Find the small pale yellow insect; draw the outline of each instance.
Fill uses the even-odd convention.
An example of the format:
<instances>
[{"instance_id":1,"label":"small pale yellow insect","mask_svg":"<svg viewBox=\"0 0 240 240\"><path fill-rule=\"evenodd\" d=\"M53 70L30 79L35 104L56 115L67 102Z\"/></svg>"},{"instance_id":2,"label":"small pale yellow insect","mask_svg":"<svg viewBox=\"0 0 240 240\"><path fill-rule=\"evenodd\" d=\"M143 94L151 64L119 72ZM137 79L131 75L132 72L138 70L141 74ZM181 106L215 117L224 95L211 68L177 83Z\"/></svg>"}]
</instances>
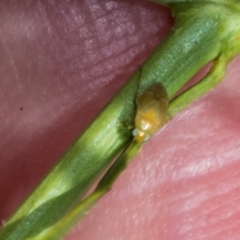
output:
<instances>
[{"instance_id":1,"label":"small pale yellow insect","mask_svg":"<svg viewBox=\"0 0 240 240\"><path fill-rule=\"evenodd\" d=\"M167 119L166 115L168 110L169 100L166 90L161 83L154 83L149 86L137 100L137 109L135 119L135 128L133 131L134 141L141 143L148 140L158 129L166 123Z\"/></svg>"}]
</instances>

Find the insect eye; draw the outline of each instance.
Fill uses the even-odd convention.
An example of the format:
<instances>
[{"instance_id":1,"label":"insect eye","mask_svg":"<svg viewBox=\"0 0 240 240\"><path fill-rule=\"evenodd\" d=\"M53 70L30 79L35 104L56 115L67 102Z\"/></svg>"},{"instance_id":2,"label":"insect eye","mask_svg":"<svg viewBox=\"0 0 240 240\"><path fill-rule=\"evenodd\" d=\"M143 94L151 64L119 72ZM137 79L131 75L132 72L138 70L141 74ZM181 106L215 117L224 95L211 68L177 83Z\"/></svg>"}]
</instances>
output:
<instances>
[{"instance_id":1,"label":"insect eye","mask_svg":"<svg viewBox=\"0 0 240 240\"><path fill-rule=\"evenodd\" d=\"M138 133L138 129L134 129L132 132L132 135L135 137Z\"/></svg>"},{"instance_id":2,"label":"insect eye","mask_svg":"<svg viewBox=\"0 0 240 240\"><path fill-rule=\"evenodd\" d=\"M150 138L150 136L148 134L144 139L145 142L149 140Z\"/></svg>"}]
</instances>

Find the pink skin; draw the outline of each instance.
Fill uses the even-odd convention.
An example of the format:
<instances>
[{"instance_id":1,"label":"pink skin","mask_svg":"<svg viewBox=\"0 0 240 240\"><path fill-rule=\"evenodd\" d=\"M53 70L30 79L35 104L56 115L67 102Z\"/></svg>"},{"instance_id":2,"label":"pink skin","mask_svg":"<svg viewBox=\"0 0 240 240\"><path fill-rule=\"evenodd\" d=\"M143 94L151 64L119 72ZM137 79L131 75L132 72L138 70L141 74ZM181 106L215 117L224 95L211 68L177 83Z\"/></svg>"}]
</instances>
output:
<instances>
[{"instance_id":1,"label":"pink skin","mask_svg":"<svg viewBox=\"0 0 240 240\"><path fill-rule=\"evenodd\" d=\"M96 1L68 1L42 0L17 2L4 0L0 6L0 43L1 59L0 70L1 76L0 99L0 134L2 140L0 144L1 159L0 164L0 215L2 220L6 219L26 197L57 159L136 69L166 34L173 22L168 9L143 1L112 1L108 0ZM86 218L74 228L65 239L70 240L101 240L105 239L118 240L122 239L135 240L179 240L240 239L239 225L240 221L240 112L239 108L240 94L239 68L240 56L229 65L227 76L219 86L176 116L164 129L147 142L142 151L117 181L112 190L103 198Z\"/></svg>"}]
</instances>

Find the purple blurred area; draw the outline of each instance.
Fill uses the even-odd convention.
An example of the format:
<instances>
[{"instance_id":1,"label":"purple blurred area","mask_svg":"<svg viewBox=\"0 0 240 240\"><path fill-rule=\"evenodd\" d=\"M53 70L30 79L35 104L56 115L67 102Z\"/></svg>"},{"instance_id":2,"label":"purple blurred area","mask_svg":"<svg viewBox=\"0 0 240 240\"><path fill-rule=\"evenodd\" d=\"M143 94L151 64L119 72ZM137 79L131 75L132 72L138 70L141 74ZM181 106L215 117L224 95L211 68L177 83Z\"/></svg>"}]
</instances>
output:
<instances>
[{"instance_id":1,"label":"purple blurred area","mask_svg":"<svg viewBox=\"0 0 240 240\"><path fill-rule=\"evenodd\" d=\"M108 0L98 1L42 0L28 1L2 0L0 4L0 144L1 159L0 164L0 217L3 221L12 213L33 189L67 148L87 126L98 113L155 47L168 31L173 22L169 10L145 1L112 1Z\"/></svg>"}]
</instances>

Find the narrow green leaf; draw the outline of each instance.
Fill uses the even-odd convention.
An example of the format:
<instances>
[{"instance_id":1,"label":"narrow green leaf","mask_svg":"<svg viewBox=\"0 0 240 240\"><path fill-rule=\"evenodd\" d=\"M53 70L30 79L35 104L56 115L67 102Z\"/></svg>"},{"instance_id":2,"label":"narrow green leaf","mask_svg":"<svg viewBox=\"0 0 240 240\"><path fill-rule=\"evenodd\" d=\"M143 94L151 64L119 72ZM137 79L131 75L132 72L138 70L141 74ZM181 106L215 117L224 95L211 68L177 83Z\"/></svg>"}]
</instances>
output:
<instances>
[{"instance_id":1,"label":"narrow green leaf","mask_svg":"<svg viewBox=\"0 0 240 240\"><path fill-rule=\"evenodd\" d=\"M135 110L134 100L138 84L139 72L138 70L123 88L79 138L73 144L48 175L19 209L8 221L0 233L0 240L9 240L33 238L52 226L62 218L77 200L82 198L93 183L111 162L113 158L131 139L131 132L121 124L129 119L133 119ZM227 63L240 51L240 13L238 1L183 1L163 1L173 8L176 19L175 25L167 37L144 63L142 67L140 90L144 89L153 82L162 82L171 98L196 72L208 62L213 61L213 68L200 84L190 90L174 100L170 107L170 112L173 116L181 109L206 92L218 83L224 75Z\"/></svg>"}]
</instances>

